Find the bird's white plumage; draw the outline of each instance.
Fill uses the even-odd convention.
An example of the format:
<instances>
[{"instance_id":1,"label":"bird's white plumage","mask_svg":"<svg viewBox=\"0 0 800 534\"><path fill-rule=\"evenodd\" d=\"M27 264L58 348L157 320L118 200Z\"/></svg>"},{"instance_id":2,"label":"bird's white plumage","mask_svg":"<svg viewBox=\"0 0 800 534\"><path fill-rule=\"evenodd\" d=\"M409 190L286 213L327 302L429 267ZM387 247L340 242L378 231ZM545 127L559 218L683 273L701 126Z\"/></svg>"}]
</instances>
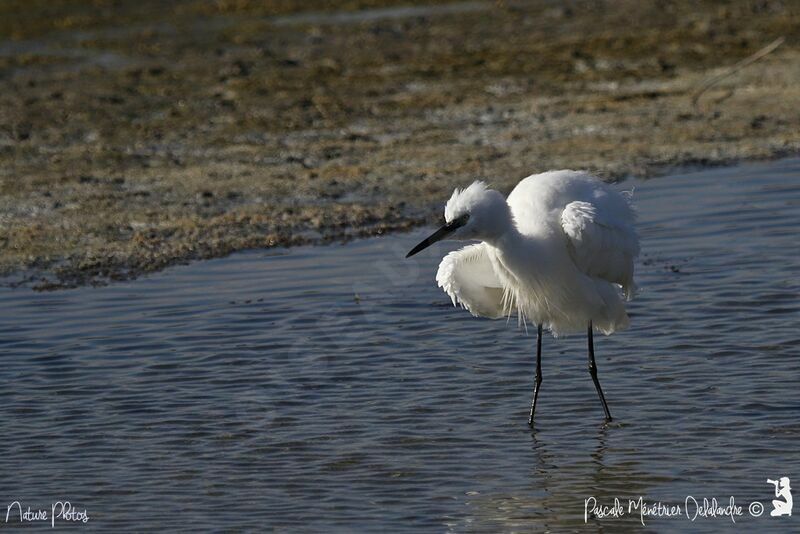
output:
<instances>
[{"instance_id":1,"label":"bird's white plumage","mask_svg":"<svg viewBox=\"0 0 800 534\"><path fill-rule=\"evenodd\" d=\"M633 225L635 216L629 200L606 184L583 172L564 170L529 176L520 182L501 206L497 193L478 183L454 194L447 204L446 217L448 222L463 213L470 213L470 223L455 238L483 240L481 244L468 246L447 255L439 266L437 281L454 302L460 304L475 315L495 318L517 313L521 319L544 325L555 334L583 331L590 320L598 331L608 334L628 326L628 318L619 289L629 298L634 291L634 260L639 253L638 239Z\"/></svg>"},{"instance_id":2,"label":"bird's white plumage","mask_svg":"<svg viewBox=\"0 0 800 534\"><path fill-rule=\"evenodd\" d=\"M463 189L455 189L445 206L445 219L449 221L455 218L459 212L470 211L484 199L488 189L487 185L481 181L475 181L467 187Z\"/></svg>"},{"instance_id":3,"label":"bird's white plumage","mask_svg":"<svg viewBox=\"0 0 800 534\"><path fill-rule=\"evenodd\" d=\"M495 272L487 252L487 245L482 243L467 246L446 255L439 266L436 277L438 285L448 294L454 305L459 304L475 316L494 318L500 318L505 316L507 312L503 305L503 287Z\"/></svg>"},{"instance_id":4,"label":"bird's white plumage","mask_svg":"<svg viewBox=\"0 0 800 534\"><path fill-rule=\"evenodd\" d=\"M638 242L629 225L622 224L600 213L596 205L588 202L576 201L566 205L560 216L561 225L568 240L568 248L571 256L578 268L587 275L618 284L622 287L626 298L630 299L635 288L633 280L633 260L638 254Z\"/></svg>"}]
</instances>

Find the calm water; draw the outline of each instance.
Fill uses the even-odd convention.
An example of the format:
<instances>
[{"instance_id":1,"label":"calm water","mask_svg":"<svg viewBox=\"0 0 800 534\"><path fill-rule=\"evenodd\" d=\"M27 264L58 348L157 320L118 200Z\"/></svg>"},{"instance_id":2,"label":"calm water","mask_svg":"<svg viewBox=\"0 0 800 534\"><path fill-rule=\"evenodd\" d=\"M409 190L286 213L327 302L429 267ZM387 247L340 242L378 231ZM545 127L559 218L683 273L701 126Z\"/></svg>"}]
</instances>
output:
<instances>
[{"instance_id":1,"label":"calm water","mask_svg":"<svg viewBox=\"0 0 800 534\"><path fill-rule=\"evenodd\" d=\"M0 510L16 499L36 510L62 498L89 512L90 522L80 528L137 530L272 529L283 531L411 530L448 531L634 530L639 517L583 521L584 499L593 496L606 505L615 497L683 504L687 494L745 504L736 526L797 530L799 518L770 518L772 488L765 479L789 476L800 489L800 251L800 159L667 177L634 184L644 250L637 271L642 292L631 305L632 327L626 332L596 339L600 377L616 421L607 427L587 370L583 336L544 340L544 380L535 433L526 424L534 367L534 337L503 321L480 320L452 306L433 280L444 245L406 261L402 256L426 231L329 247L246 253L181 267L132 283L39 294L24 289L2 290L0 325L0 415L3 425L0 453ZM734 526L729 519L661 518L647 521L659 530L719 531ZM756 521L746 511L752 499L765 503L768 512Z\"/></svg>"}]
</instances>

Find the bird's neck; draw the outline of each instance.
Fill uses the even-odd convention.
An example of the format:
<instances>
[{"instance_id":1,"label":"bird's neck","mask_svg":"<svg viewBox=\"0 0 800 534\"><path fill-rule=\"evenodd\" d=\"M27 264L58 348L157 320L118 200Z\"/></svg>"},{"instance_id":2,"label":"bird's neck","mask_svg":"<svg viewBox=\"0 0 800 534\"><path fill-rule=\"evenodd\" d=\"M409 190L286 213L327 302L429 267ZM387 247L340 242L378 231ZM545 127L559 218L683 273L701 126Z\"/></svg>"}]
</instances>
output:
<instances>
[{"instance_id":1,"label":"bird's neck","mask_svg":"<svg viewBox=\"0 0 800 534\"><path fill-rule=\"evenodd\" d=\"M494 235L488 236L483 239L486 243L501 251L508 250L520 245L523 236L518 230L513 222L510 222L502 231Z\"/></svg>"},{"instance_id":2,"label":"bird's neck","mask_svg":"<svg viewBox=\"0 0 800 534\"><path fill-rule=\"evenodd\" d=\"M542 273L549 271L549 262L545 244L538 237L530 235L524 235L517 229L515 225L511 225L507 230L494 238L485 240L488 245L494 249L494 258L502 265L512 273L519 270Z\"/></svg>"}]
</instances>

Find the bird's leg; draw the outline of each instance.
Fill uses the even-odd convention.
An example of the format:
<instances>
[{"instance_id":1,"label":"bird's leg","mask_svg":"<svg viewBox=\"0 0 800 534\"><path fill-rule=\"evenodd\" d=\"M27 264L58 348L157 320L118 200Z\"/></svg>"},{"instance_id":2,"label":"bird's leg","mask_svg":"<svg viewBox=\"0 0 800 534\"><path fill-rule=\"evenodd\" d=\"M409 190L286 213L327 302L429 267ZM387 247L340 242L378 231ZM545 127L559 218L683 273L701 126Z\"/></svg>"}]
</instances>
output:
<instances>
[{"instance_id":1,"label":"bird's leg","mask_svg":"<svg viewBox=\"0 0 800 534\"><path fill-rule=\"evenodd\" d=\"M612 418L602 390L597 375L597 369L595 361L593 342L593 329L592 322L589 320L588 333L588 348L589 370L590 373L603 407L605 414L606 421L608 422L612 421Z\"/></svg>"},{"instance_id":2,"label":"bird's leg","mask_svg":"<svg viewBox=\"0 0 800 534\"><path fill-rule=\"evenodd\" d=\"M542 327L539 323L537 331L537 344L536 367L535 381L529 419L529 425L533 426L534 414L540 386L542 381L541 360Z\"/></svg>"}]
</instances>

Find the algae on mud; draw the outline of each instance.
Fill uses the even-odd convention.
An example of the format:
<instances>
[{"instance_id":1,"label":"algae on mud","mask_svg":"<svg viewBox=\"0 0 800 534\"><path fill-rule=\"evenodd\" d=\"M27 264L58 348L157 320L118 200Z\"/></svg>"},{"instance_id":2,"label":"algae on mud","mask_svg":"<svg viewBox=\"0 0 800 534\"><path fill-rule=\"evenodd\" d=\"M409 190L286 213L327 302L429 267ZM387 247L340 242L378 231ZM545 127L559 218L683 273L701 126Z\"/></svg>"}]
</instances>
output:
<instances>
[{"instance_id":1,"label":"algae on mud","mask_svg":"<svg viewBox=\"0 0 800 534\"><path fill-rule=\"evenodd\" d=\"M0 14L0 273L24 273L23 282L43 289L131 277L186 260L219 256L240 249L327 241L404 229L436 219L452 188L483 177L505 192L527 174L552 168L588 168L609 178L653 174L680 164L714 164L797 153L800 142L800 5L795 2L580 2L563 5L550 2L450 2L446 11L428 8L428 2L351 1L347 2L234 1L128 2L6 2ZM693 108L691 93L707 78L780 36L787 40L776 52L711 88ZM417 9L385 9L416 4Z\"/></svg>"}]
</instances>

